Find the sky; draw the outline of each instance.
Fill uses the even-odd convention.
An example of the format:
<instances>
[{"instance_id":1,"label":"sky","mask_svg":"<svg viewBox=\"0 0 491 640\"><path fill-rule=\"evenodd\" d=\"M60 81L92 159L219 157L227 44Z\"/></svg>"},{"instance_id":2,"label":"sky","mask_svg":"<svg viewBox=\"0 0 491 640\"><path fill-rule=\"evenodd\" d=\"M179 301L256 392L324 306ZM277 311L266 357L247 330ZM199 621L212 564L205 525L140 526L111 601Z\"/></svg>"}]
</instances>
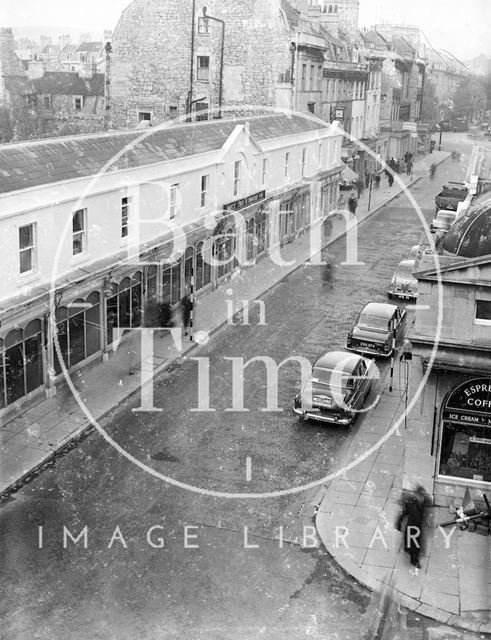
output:
<instances>
[{"instance_id":1,"label":"sky","mask_svg":"<svg viewBox=\"0 0 491 640\"><path fill-rule=\"evenodd\" d=\"M483 53L491 57L491 39L488 34L491 23L491 0L360 0L360 26L368 26L378 22L394 22L415 25L421 27L432 45L449 51L461 59L469 59ZM114 29L123 9L130 4L129 0L0 0L0 26L42 26L86 28L95 34L102 34L103 28Z\"/></svg>"}]
</instances>

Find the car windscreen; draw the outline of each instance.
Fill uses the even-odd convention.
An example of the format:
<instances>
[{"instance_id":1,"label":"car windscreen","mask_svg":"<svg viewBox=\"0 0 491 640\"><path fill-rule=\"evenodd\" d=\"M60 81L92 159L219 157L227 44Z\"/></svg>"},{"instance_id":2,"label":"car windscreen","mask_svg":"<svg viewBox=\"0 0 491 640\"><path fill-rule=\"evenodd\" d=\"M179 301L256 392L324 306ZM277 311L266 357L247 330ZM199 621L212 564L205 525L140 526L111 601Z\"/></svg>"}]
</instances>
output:
<instances>
[{"instance_id":1,"label":"car windscreen","mask_svg":"<svg viewBox=\"0 0 491 640\"><path fill-rule=\"evenodd\" d=\"M400 265L397 269L396 273L398 277L402 278L411 279L413 278L412 271L413 267L408 265Z\"/></svg>"},{"instance_id":2,"label":"car windscreen","mask_svg":"<svg viewBox=\"0 0 491 640\"><path fill-rule=\"evenodd\" d=\"M445 214L439 213L437 216L436 221L439 221L447 223L451 223L455 220L455 216L451 214Z\"/></svg>"},{"instance_id":3,"label":"car windscreen","mask_svg":"<svg viewBox=\"0 0 491 640\"><path fill-rule=\"evenodd\" d=\"M388 329L388 321L386 318L365 314L361 314L357 325L373 329L387 331Z\"/></svg>"}]
</instances>

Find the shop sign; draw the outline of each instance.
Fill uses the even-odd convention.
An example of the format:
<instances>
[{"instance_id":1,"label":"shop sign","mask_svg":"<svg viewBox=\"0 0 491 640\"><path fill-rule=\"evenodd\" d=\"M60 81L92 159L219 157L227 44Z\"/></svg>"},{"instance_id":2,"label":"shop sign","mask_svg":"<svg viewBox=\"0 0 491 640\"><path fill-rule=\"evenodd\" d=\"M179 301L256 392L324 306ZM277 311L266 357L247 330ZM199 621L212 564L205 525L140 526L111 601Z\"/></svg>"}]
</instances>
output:
<instances>
[{"instance_id":1,"label":"shop sign","mask_svg":"<svg viewBox=\"0 0 491 640\"><path fill-rule=\"evenodd\" d=\"M402 123L402 129L404 130L411 131L416 133L417 131L417 123L415 122L410 122L406 121Z\"/></svg>"},{"instance_id":2,"label":"shop sign","mask_svg":"<svg viewBox=\"0 0 491 640\"><path fill-rule=\"evenodd\" d=\"M261 201L265 199L265 190L261 191L246 197L224 205L222 210L225 212L232 211L236 211Z\"/></svg>"},{"instance_id":3,"label":"shop sign","mask_svg":"<svg viewBox=\"0 0 491 640\"><path fill-rule=\"evenodd\" d=\"M450 420L455 420L472 424L487 426L491 426L491 378L476 378L467 381L459 385L451 394L446 402L444 409L445 417Z\"/></svg>"}]
</instances>

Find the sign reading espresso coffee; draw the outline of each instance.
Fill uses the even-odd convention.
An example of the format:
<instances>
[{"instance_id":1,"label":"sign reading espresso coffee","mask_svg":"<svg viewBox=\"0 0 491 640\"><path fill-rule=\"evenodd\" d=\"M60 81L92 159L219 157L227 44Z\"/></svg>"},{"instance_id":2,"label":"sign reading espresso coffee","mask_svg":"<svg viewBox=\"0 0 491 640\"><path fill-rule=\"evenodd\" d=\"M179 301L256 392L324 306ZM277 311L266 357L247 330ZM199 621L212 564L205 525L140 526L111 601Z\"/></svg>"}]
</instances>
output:
<instances>
[{"instance_id":1,"label":"sign reading espresso coffee","mask_svg":"<svg viewBox=\"0 0 491 640\"><path fill-rule=\"evenodd\" d=\"M450 420L485 426L491 426L491 378L476 378L467 381L456 387L447 400L444 407L444 417Z\"/></svg>"}]
</instances>

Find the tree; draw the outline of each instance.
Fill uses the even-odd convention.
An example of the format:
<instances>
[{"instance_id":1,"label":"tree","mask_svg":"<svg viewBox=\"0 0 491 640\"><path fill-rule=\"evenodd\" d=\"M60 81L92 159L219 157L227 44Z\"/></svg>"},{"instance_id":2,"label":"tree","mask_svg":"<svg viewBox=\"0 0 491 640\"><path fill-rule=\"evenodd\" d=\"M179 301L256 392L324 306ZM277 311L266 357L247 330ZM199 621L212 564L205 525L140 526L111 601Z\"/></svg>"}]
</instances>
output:
<instances>
[{"instance_id":1,"label":"tree","mask_svg":"<svg viewBox=\"0 0 491 640\"><path fill-rule=\"evenodd\" d=\"M436 94L436 88L434 83L430 80L426 79L423 92L422 105L422 110L420 116L422 122L429 123L435 122L439 120L439 103Z\"/></svg>"},{"instance_id":2,"label":"tree","mask_svg":"<svg viewBox=\"0 0 491 640\"><path fill-rule=\"evenodd\" d=\"M10 142L14 136L14 130L10 111L7 107L3 106L0 109L0 142L1 144Z\"/></svg>"},{"instance_id":3,"label":"tree","mask_svg":"<svg viewBox=\"0 0 491 640\"><path fill-rule=\"evenodd\" d=\"M485 87L479 82L471 78L465 78L458 87L453 97L454 109L454 116L462 118L469 122L481 117L486 107L486 96Z\"/></svg>"}]
</instances>

